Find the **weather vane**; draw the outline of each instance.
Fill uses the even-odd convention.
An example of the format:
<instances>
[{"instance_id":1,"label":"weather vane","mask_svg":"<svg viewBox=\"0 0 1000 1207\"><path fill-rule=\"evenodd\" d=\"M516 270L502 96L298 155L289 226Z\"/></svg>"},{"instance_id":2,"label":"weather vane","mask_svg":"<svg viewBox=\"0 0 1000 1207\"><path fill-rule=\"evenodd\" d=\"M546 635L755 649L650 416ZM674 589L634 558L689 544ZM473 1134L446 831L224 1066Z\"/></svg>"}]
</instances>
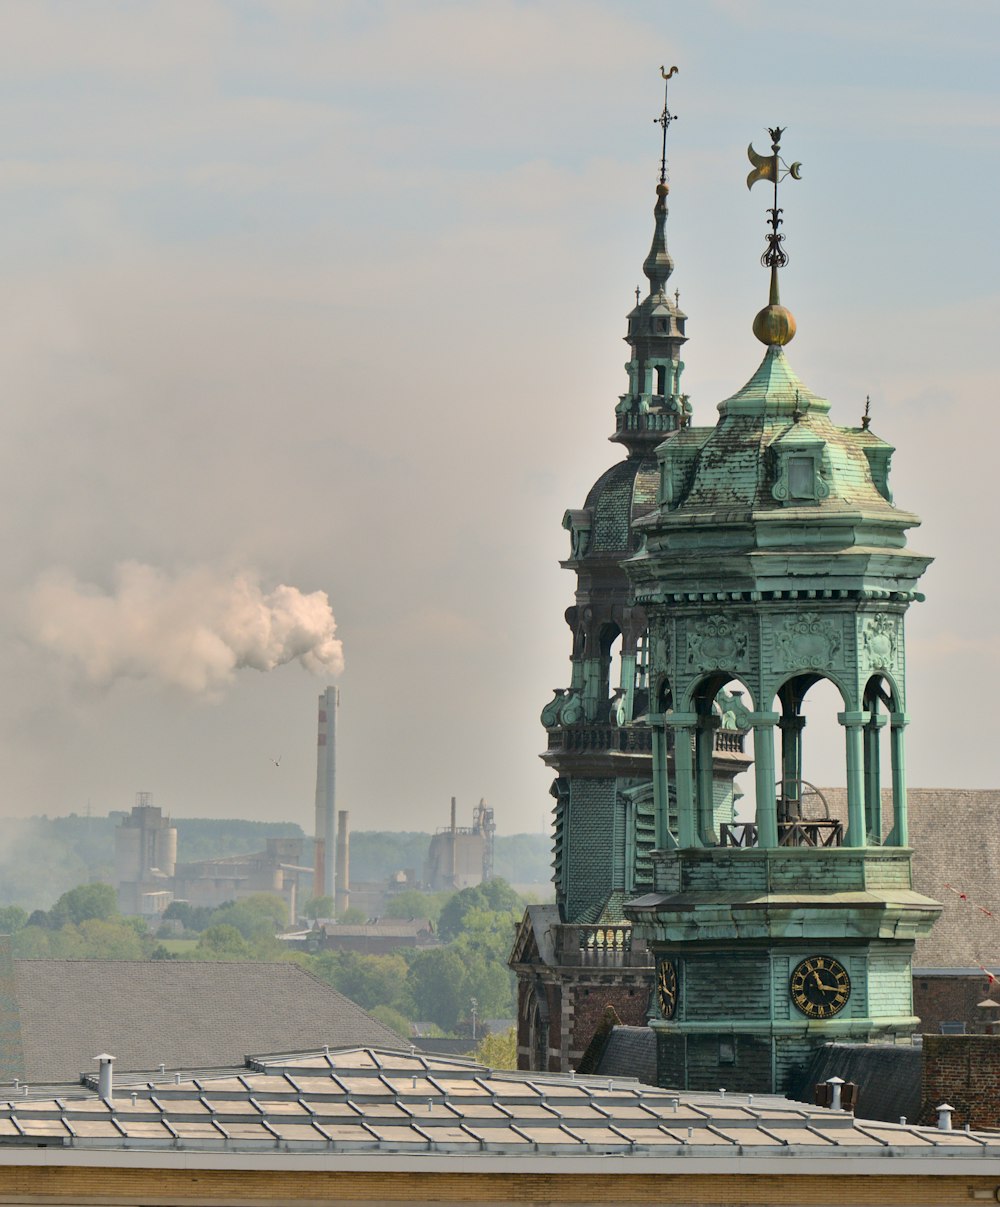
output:
<instances>
[{"instance_id":1,"label":"weather vane","mask_svg":"<svg viewBox=\"0 0 1000 1207\"><path fill-rule=\"evenodd\" d=\"M748 148L748 157L753 167L747 178L748 189L761 180L773 181L773 205L769 210L771 230L767 237L767 247L761 258L762 265L774 269L787 265L788 257L782 246L784 239L778 228L782 225L782 209L778 207L778 184L788 176L796 180L801 179L801 162L795 162L787 166L779 156L780 140L786 128L777 127L768 129L772 142L770 156L762 156L755 151L751 142Z\"/></svg>"},{"instance_id":2,"label":"weather vane","mask_svg":"<svg viewBox=\"0 0 1000 1207\"><path fill-rule=\"evenodd\" d=\"M662 148L660 178L660 185L665 184L667 175L666 162L666 147L667 133L670 123L679 116L671 113L668 106L668 80L679 71L678 66L672 66L668 72L661 64L661 75L664 81L664 105L663 110L659 118L654 119L655 124L659 124L662 129Z\"/></svg>"}]
</instances>

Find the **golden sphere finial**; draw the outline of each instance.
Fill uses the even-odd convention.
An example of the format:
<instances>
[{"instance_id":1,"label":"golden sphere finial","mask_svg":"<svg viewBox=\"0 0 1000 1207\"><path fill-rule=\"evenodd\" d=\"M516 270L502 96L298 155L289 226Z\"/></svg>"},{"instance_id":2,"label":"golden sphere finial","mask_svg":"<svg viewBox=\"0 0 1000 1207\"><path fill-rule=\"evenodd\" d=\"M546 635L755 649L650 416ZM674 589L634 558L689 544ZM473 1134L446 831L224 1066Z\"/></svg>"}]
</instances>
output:
<instances>
[{"instance_id":1,"label":"golden sphere finial","mask_svg":"<svg viewBox=\"0 0 1000 1207\"><path fill-rule=\"evenodd\" d=\"M777 345L782 346L788 344L794 337L796 330L796 322L791 312L779 303L772 303L757 313L753 321L753 333L760 342L768 346Z\"/></svg>"}]
</instances>

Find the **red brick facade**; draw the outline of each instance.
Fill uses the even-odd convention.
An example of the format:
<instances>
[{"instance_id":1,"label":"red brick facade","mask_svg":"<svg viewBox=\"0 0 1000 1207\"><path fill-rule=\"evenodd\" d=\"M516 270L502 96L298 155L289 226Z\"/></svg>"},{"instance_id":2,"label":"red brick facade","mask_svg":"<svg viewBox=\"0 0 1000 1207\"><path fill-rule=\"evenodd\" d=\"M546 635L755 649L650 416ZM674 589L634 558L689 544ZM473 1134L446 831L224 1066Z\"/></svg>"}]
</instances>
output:
<instances>
[{"instance_id":1,"label":"red brick facade","mask_svg":"<svg viewBox=\"0 0 1000 1207\"><path fill-rule=\"evenodd\" d=\"M946 1103L954 1108L952 1119L953 1127L957 1129L968 1123L975 1129L1000 1127L1000 1036L988 1035L927 1035L923 1040L922 1123L937 1122L937 1106Z\"/></svg>"}]
</instances>

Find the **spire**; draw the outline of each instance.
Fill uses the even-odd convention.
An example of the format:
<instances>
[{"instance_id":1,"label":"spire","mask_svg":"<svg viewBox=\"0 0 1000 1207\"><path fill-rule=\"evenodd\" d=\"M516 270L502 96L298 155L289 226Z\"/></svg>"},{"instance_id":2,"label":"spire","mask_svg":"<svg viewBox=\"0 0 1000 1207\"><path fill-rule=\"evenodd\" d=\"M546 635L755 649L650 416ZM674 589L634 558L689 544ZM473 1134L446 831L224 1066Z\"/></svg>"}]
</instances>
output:
<instances>
[{"instance_id":1,"label":"spire","mask_svg":"<svg viewBox=\"0 0 1000 1207\"><path fill-rule=\"evenodd\" d=\"M669 111L668 96L669 79L680 70L673 65L668 73L661 65L661 75L664 81L664 106L661 114L655 121L662 129L660 176L656 190L657 200L654 209L655 229L650 251L643 265L643 271L650 283L650 297L664 293L666 282L674 269L674 262L667 249L666 236L666 223L668 212L666 200L669 190L667 182L667 135L670 124L678 117Z\"/></svg>"},{"instance_id":2,"label":"spire","mask_svg":"<svg viewBox=\"0 0 1000 1207\"><path fill-rule=\"evenodd\" d=\"M669 296L666 286L675 266L666 244L667 198L668 193L666 143L668 127L678 117L669 110L667 93L668 81L679 69L675 66L668 71L661 66L661 75L664 81L664 103L662 113L655 121L662 129L660 169L654 209L654 232L651 246L642 269L650 283L649 294L641 300L641 290L636 289L636 304L629 314L627 339L632 355L626 367L629 375L629 392L621 396L616 411L616 432L610 439L625 444L632 455L649 455L666 433L686 424L691 413L687 396L680 393L680 379L683 368L680 353L684 341L686 316L679 308L679 294Z\"/></svg>"},{"instance_id":3,"label":"spire","mask_svg":"<svg viewBox=\"0 0 1000 1207\"><path fill-rule=\"evenodd\" d=\"M755 316L753 327L754 335L767 346L786 345L795 336L796 326L794 315L780 304L778 270L788 264L788 256L783 247L784 235L779 232L783 210L778 207L778 184L788 176L801 180L801 163L795 162L786 166L779 156L780 140L785 128L775 127L768 130L772 143L770 156L762 156L755 151L751 142L748 148L748 157L753 167L747 178L748 189L761 180L770 180L773 184L773 205L768 211L771 229L767 236L767 247L761 258L762 265L770 268L769 304Z\"/></svg>"}]
</instances>

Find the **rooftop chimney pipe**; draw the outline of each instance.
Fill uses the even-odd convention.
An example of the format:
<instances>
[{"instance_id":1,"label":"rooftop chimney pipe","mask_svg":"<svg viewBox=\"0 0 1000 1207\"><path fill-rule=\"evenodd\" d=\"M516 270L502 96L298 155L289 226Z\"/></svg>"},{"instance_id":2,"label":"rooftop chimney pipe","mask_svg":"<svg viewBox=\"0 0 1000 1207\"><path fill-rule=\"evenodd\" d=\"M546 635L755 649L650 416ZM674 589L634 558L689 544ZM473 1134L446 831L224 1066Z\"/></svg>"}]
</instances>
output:
<instances>
[{"instance_id":1,"label":"rooftop chimney pipe","mask_svg":"<svg viewBox=\"0 0 1000 1207\"><path fill-rule=\"evenodd\" d=\"M113 1077L112 1068L114 1059L112 1055L105 1053L93 1058L99 1062L98 1087L99 1097L103 1100L109 1102L113 1100Z\"/></svg>"}]
</instances>

